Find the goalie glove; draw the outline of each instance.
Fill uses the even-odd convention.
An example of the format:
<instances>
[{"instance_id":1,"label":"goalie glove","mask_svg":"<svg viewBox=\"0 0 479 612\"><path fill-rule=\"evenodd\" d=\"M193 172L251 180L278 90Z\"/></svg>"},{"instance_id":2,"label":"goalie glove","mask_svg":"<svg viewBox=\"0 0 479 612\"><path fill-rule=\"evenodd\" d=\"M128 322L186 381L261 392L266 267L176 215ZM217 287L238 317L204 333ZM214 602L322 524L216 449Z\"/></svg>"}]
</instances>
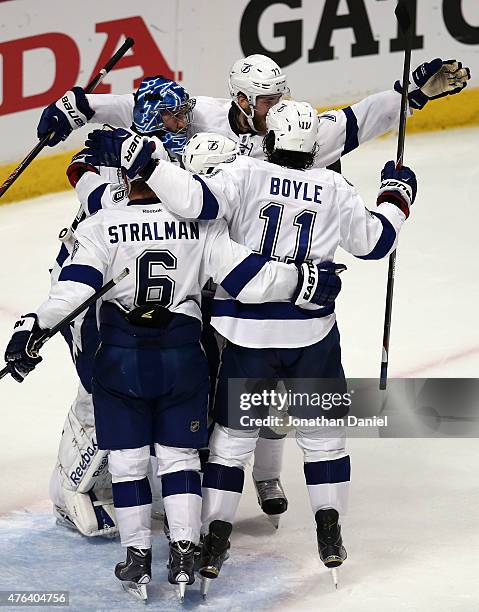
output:
<instances>
[{"instance_id":1,"label":"goalie glove","mask_svg":"<svg viewBox=\"0 0 479 612\"><path fill-rule=\"evenodd\" d=\"M394 204L405 214L406 219L408 218L411 206L415 201L417 190L417 182L415 174L413 170L406 166L402 166L400 169L396 169L395 163L391 160L386 163L381 173L381 182L377 200L378 205L384 202L388 202Z\"/></svg>"},{"instance_id":2,"label":"goalie glove","mask_svg":"<svg viewBox=\"0 0 479 612\"><path fill-rule=\"evenodd\" d=\"M292 298L293 303L298 306L303 306L307 304L313 304L323 306L327 306L333 304L341 289L342 283L339 274L347 269L345 265L327 261L315 265L311 262L304 262L298 269L298 282L296 290Z\"/></svg>"},{"instance_id":3,"label":"goalie glove","mask_svg":"<svg viewBox=\"0 0 479 612\"><path fill-rule=\"evenodd\" d=\"M38 354L38 350L41 345L38 341L44 336L45 331L40 328L38 324L38 319L36 313L30 313L21 317L14 325L14 332L7 346L5 353L5 360L11 376L18 382L23 382L24 378L43 360Z\"/></svg>"},{"instance_id":4,"label":"goalie glove","mask_svg":"<svg viewBox=\"0 0 479 612\"><path fill-rule=\"evenodd\" d=\"M146 137L131 132L122 128L110 130L95 130L89 134L86 142L85 159L86 163L96 166L105 166L122 168L131 181L139 175L144 176L145 170L155 163L152 157L155 147L155 143Z\"/></svg>"},{"instance_id":5,"label":"goalie glove","mask_svg":"<svg viewBox=\"0 0 479 612\"><path fill-rule=\"evenodd\" d=\"M422 109L428 100L458 93L467 86L467 82L471 77L469 68L462 66L462 63L452 59L443 61L441 58L436 58L430 62L426 62L422 64L411 73L408 91L409 106L414 109ZM402 84L399 80L394 83L394 89L402 94Z\"/></svg>"},{"instance_id":6,"label":"goalie glove","mask_svg":"<svg viewBox=\"0 0 479 612\"><path fill-rule=\"evenodd\" d=\"M41 139L52 131L52 135L46 144L51 147L66 139L72 131L85 125L94 116L94 112L90 107L84 91L79 87L75 87L68 91L55 103L51 104L43 110L37 129L38 138Z\"/></svg>"}]
</instances>

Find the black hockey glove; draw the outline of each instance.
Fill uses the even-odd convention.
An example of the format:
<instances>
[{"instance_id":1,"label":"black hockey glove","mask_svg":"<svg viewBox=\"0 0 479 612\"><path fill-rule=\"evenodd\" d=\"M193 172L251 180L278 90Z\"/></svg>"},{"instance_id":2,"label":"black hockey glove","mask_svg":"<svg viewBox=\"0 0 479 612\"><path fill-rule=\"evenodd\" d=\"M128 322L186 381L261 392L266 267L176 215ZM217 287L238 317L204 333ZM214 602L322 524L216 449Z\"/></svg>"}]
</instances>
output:
<instances>
[{"instance_id":1,"label":"black hockey glove","mask_svg":"<svg viewBox=\"0 0 479 612\"><path fill-rule=\"evenodd\" d=\"M111 130L95 130L88 135L88 139L85 144L85 162L94 166L105 166L123 168L127 175L131 180L142 173L152 160L152 155L156 145L146 137L131 132L121 128Z\"/></svg>"},{"instance_id":2,"label":"black hockey glove","mask_svg":"<svg viewBox=\"0 0 479 612\"><path fill-rule=\"evenodd\" d=\"M37 315L34 313L30 313L21 317L14 325L14 332L7 346L5 353L5 359L10 373L17 382L23 382L24 378L43 360L38 354L39 340L45 335L45 331L40 328L37 321Z\"/></svg>"},{"instance_id":3,"label":"black hockey glove","mask_svg":"<svg viewBox=\"0 0 479 612\"><path fill-rule=\"evenodd\" d=\"M344 264L335 264L334 262L326 261L319 264L314 264L311 262L304 262L298 269L298 284L295 292L292 298L293 303L298 306L303 306L309 303L323 306L327 306L333 304L341 289L341 280L338 275L343 271L347 269Z\"/></svg>"}]
</instances>

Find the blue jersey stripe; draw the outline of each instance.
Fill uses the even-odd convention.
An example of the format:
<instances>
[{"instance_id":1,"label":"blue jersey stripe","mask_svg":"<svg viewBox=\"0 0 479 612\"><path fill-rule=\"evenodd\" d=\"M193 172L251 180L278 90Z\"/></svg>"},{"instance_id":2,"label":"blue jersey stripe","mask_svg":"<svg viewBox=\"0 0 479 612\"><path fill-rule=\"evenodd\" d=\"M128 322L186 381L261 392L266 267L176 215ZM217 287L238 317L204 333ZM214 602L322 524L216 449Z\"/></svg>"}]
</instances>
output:
<instances>
[{"instance_id":1,"label":"blue jersey stripe","mask_svg":"<svg viewBox=\"0 0 479 612\"><path fill-rule=\"evenodd\" d=\"M56 263L61 267L67 258L69 254L68 250L64 243L63 243L59 252L56 259Z\"/></svg>"},{"instance_id":2,"label":"blue jersey stripe","mask_svg":"<svg viewBox=\"0 0 479 612\"><path fill-rule=\"evenodd\" d=\"M242 290L258 273L267 263L268 259L260 255L252 253L248 256L225 277L221 283L222 287L233 297L237 297Z\"/></svg>"},{"instance_id":3,"label":"blue jersey stripe","mask_svg":"<svg viewBox=\"0 0 479 612\"><path fill-rule=\"evenodd\" d=\"M317 310L310 310L302 309L288 302L273 302L257 304L243 304L235 300L222 300L214 299L212 307L212 316L224 316L243 319L262 320L308 320L328 316L334 312L334 304L328 306Z\"/></svg>"},{"instance_id":4,"label":"blue jersey stripe","mask_svg":"<svg viewBox=\"0 0 479 612\"><path fill-rule=\"evenodd\" d=\"M358 125L356 117L351 107L347 107L342 110L346 117L346 135L344 147L341 155L344 155L350 152L359 146L358 133Z\"/></svg>"},{"instance_id":5,"label":"blue jersey stripe","mask_svg":"<svg viewBox=\"0 0 479 612\"><path fill-rule=\"evenodd\" d=\"M193 178L199 182L202 188L203 196L203 204L202 209L200 215L196 218L201 219L217 219L219 210L219 205L217 199L203 180L197 175L193 175Z\"/></svg>"},{"instance_id":6,"label":"blue jersey stripe","mask_svg":"<svg viewBox=\"0 0 479 612\"><path fill-rule=\"evenodd\" d=\"M95 291L101 288L103 281L103 276L101 272L95 268L87 265L71 264L64 267L61 272L59 277L59 281L73 281L88 285L94 289Z\"/></svg>"},{"instance_id":7,"label":"blue jersey stripe","mask_svg":"<svg viewBox=\"0 0 479 612\"><path fill-rule=\"evenodd\" d=\"M388 219L381 214L372 211L372 214L378 218L381 222L383 227L379 240L371 252L367 255L361 256L357 256L358 258L366 260L377 260L385 257L393 245L396 238L396 231Z\"/></svg>"},{"instance_id":8,"label":"blue jersey stripe","mask_svg":"<svg viewBox=\"0 0 479 612\"><path fill-rule=\"evenodd\" d=\"M162 475L162 497L164 498L168 496L182 494L195 494L201 497L201 480L198 472L190 470L183 470L175 472Z\"/></svg>"},{"instance_id":9,"label":"blue jersey stripe","mask_svg":"<svg viewBox=\"0 0 479 612\"><path fill-rule=\"evenodd\" d=\"M87 206L88 210L91 215L97 212L102 209L101 199L109 183L105 183L100 185L92 191L88 197L87 202Z\"/></svg>"}]
</instances>

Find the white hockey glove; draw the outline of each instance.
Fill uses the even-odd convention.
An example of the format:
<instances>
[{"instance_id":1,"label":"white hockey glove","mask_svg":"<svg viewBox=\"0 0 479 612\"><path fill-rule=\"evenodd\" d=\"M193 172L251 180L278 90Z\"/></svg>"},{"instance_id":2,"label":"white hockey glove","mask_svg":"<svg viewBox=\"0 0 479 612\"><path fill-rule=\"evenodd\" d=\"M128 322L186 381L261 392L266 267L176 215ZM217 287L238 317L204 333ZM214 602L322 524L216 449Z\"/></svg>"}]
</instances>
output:
<instances>
[{"instance_id":1,"label":"white hockey glove","mask_svg":"<svg viewBox=\"0 0 479 612\"><path fill-rule=\"evenodd\" d=\"M467 82L471 77L469 68L462 66L462 63L452 59L443 61L441 58L436 58L430 62L426 62L422 64L411 73L408 91L408 98L410 107L414 109L422 109L429 99L434 99L458 93L467 86ZM400 93L402 92L402 83L398 80L394 85L394 89Z\"/></svg>"},{"instance_id":2,"label":"white hockey glove","mask_svg":"<svg viewBox=\"0 0 479 612\"><path fill-rule=\"evenodd\" d=\"M71 132L83 126L94 116L94 112L90 107L83 89L79 87L75 87L68 91L55 103L49 105L42 113L37 129L38 138L41 139L51 131L53 134L46 144L51 147L66 139Z\"/></svg>"}]
</instances>

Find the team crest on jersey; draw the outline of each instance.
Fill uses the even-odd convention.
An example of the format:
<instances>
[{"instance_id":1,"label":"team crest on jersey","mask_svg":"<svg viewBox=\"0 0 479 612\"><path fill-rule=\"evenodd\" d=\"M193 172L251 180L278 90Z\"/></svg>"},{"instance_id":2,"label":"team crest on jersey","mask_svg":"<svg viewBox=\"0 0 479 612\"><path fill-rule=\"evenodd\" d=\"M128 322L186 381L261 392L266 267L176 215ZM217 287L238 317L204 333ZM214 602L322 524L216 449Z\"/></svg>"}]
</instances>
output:
<instances>
[{"instance_id":1,"label":"team crest on jersey","mask_svg":"<svg viewBox=\"0 0 479 612\"><path fill-rule=\"evenodd\" d=\"M122 200L127 196L127 192L125 188L121 188L114 192L113 197L113 201L116 203Z\"/></svg>"},{"instance_id":2,"label":"team crest on jersey","mask_svg":"<svg viewBox=\"0 0 479 612\"><path fill-rule=\"evenodd\" d=\"M79 240L75 240L73 248L71 254L71 261L73 260L78 250L80 245L78 241Z\"/></svg>"},{"instance_id":3,"label":"team crest on jersey","mask_svg":"<svg viewBox=\"0 0 479 612\"><path fill-rule=\"evenodd\" d=\"M219 142L216 140L208 140L208 150L212 151L217 150L219 146Z\"/></svg>"},{"instance_id":4,"label":"team crest on jersey","mask_svg":"<svg viewBox=\"0 0 479 612\"><path fill-rule=\"evenodd\" d=\"M200 424L199 420L192 420L190 424L190 430L193 434L194 433L198 432L200 428Z\"/></svg>"}]
</instances>

